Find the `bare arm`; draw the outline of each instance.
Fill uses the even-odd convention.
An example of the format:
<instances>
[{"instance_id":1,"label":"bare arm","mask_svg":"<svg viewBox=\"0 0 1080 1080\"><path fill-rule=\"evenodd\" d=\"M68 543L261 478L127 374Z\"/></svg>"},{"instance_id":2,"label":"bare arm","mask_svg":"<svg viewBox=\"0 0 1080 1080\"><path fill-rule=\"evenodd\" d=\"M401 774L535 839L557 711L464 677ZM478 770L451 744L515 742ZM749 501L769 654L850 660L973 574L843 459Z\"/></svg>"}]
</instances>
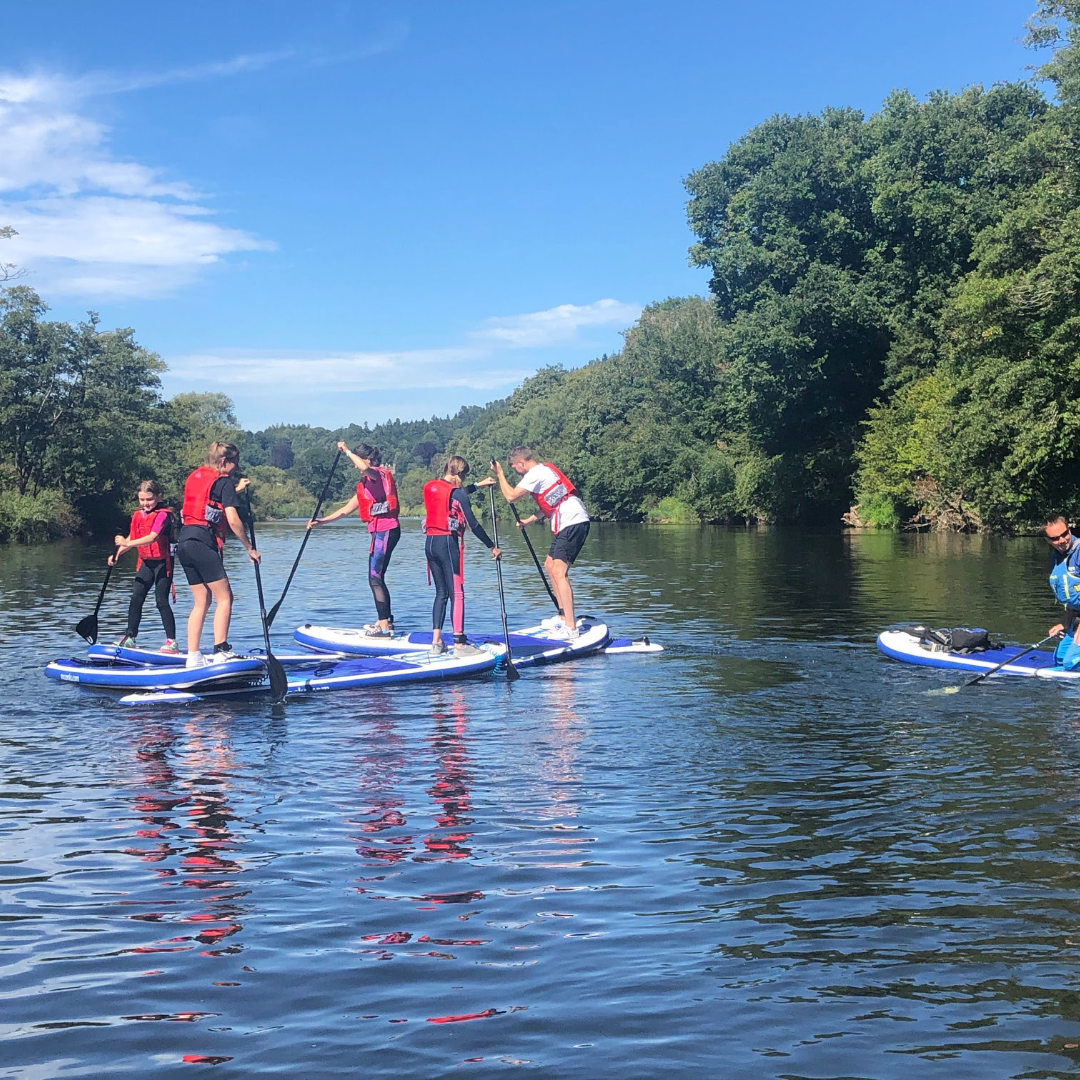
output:
<instances>
[{"instance_id":1,"label":"bare arm","mask_svg":"<svg viewBox=\"0 0 1080 1080\"><path fill-rule=\"evenodd\" d=\"M257 562L261 559L258 551L250 544L241 518L235 507L229 506L225 508L226 520L232 532L243 545L249 556L252 560Z\"/></svg>"},{"instance_id":2,"label":"bare arm","mask_svg":"<svg viewBox=\"0 0 1080 1080\"><path fill-rule=\"evenodd\" d=\"M312 519L307 526L309 529L314 526L334 521L357 511L359 506L358 498L355 494L349 501L335 511L321 518Z\"/></svg>"},{"instance_id":3,"label":"bare arm","mask_svg":"<svg viewBox=\"0 0 1080 1080\"><path fill-rule=\"evenodd\" d=\"M509 502L514 502L522 498L531 494L527 489L520 487L512 487L506 478L501 463L496 462L496 468L500 490L504 498Z\"/></svg>"}]
</instances>

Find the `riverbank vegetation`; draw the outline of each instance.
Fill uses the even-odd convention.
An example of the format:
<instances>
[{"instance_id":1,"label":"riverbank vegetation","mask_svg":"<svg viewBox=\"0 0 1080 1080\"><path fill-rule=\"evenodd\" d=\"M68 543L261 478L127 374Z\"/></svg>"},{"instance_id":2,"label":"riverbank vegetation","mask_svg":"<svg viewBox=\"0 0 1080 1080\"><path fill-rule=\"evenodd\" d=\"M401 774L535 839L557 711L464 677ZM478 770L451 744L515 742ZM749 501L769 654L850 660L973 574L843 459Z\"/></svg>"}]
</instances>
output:
<instances>
[{"instance_id":1,"label":"riverbank vegetation","mask_svg":"<svg viewBox=\"0 0 1080 1080\"><path fill-rule=\"evenodd\" d=\"M709 296L665 300L646 307L618 353L573 370L543 369L503 400L443 418L334 430L287 424L252 433L239 430L230 400L215 394L160 395L161 359L137 344L131 330L101 331L94 315L77 325L48 321L43 301L23 285L0 290L0 540L44 538L82 526L95 531L114 529L139 479L154 475L174 497L211 437L238 442L256 480L253 502L261 516L308 515L328 473L337 438L375 443L397 471L403 506L418 510L421 488L444 453L458 452L478 465L520 443L532 445L574 477L595 517L612 520L838 522L856 526L1015 530L1039 524L1048 508L1080 516L1080 490L1074 480L1080 403L1080 2L1042 0L1029 26L1029 45L1050 50L1038 77L1054 91L1052 101L1032 82L915 96L898 90L871 116L851 108L768 118L687 179L693 262L709 271ZM341 469L329 501L348 498L354 477Z\"/></svg>"}]
</instances>

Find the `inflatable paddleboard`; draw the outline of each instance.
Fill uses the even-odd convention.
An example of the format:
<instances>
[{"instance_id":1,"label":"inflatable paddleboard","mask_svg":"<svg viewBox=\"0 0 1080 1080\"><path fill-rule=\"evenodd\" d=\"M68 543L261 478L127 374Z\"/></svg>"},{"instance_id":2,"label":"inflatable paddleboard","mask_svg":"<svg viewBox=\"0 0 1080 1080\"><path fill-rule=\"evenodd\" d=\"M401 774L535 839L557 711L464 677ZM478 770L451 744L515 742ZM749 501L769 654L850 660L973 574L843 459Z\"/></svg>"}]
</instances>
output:
<instances>
[{"instance_id":1,"label":"inflatable paddleboard","mask_svg":"<svg viewBox=\"0 0 1080 1080\"><path fill-rule=\"evenodd\" d=\"M44 672L46 676L60 681L100 687L159 689L169 687L189 688L197 686L230 684L244 689L268 677L263 660L252 657L238 657L231 660L190 669L182 665L164 666L139 666L123 662L98 661L71 659L58 659L47 665Z\"/></svg>"},{"instance_id":2,"label":"inflatable paddleboard","mask_svg":"<svg viewBox=\"0 0 1080 1080\"><path fill-rule=\"evenodd\" d=\"M665 651L663 646L650 640L647 635L639 639L623 638L612 639L602 651L606 654L635 653L660 652Z\"/></svg>"},{"instance_id":3,"label":"inflatable paddleboard","mask_svg":"<svg viewBox=\"0 0 1080 1080\"><path fill-rule=\"evenodd\" d=\"M572 642L558 635L553 626L542 623L510 634L509 643L515 667L524 667L585 656L602 650L611 642L607 624L584 618L579 621L579 638ZM372 638L361 629L337 628L305 624L294 631L294 639L305 647L316 651L347 653L359 655L380 655L394 653L425 652L431 647L432 633L428 631L397 635L392 638ZM500 634L469 634L469 640L475 644L503 645L506 639ZM621 639L629 645L634 644L628 639Z\"/></svg>"},{"instance_id":4,"label":"inflatable paddleboard","mask_svg":"<svg viewBox=\"0 0 1080 1080\"><path fill-rule=\"evenodd\" d=\"M434 658L424 654L372 657L355 657L343 661L327 662L314 658L317 665L313 670L289 674L287 682L289 696L312 693L467 677L493 671L506 655L504 646L484 645L478 655L458 658L450 652ZM126 695L119 700L124 704L179 703L217 698L245 696L270 692L268 676L264 673L257 684L246 687L231 687L201 686L193 689L169 688Z\"/></svg>"},{"instance_id":5,"label":"inflatable paddleboard","mask_svg":"<svg viewBox=\"0 0 1080 1080\"><path fill-rule=\"evenodd\" d=\"M151 649L124 647L112 644L94 644L87 647L87 658L92 661L122 661L129 664L161 666L175 666L184 664L185 653L165 653ZM274 653L275 658L284 666L308 666L323 659L344 659L348 657L343 653L330 656L318 657L309 652L294 652ZM244 655L262 659L265 654L265 649L261 647L240 650Z\"/></svg>"},{"instance_id":6,"label":"inflatable paddleboard","mask_svg":"<svg viewBox=\"0 0 1080 1080\"><path fill-rule=\"evenodd\" d=\"M941 646L924 642L917 634L901 630L882 631L876 642L880 651L890 658L907 663L950 670L968 672L974 675L985 672L1025 651L1019 646L1008 646L971 653L954 653ZM1055 665L1053 653L1032 651L994 673L994 679L999 675L1008 675L1073 680L1080 679L1080 670L1067 671Z\"/></svg>"}]
</instances>

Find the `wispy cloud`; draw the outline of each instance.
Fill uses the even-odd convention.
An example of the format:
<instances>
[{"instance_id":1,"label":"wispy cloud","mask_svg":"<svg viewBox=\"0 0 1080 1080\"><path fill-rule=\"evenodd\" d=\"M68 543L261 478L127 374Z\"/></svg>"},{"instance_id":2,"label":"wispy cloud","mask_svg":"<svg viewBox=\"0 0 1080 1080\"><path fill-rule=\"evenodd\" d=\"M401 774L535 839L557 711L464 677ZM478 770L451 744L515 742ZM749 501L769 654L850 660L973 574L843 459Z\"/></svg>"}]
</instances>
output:
<instances>
[{"instance_id":1,"label":"wispy cloud","mask_svg":"<svg viewBox=\"0 0 1080 1080\"><path fill-rule=\"evenodd\" d=\"M247 386L272 382L284 388L284 393L293 396L312 390L355 394L367 391L398 390L405 384L429 388L469 388L486 390L512 382L516 376L511 372L498 372L475 366L488 355L481 349L445 347L424 350L336 352L238 349L221 349L168 358L171 379L199 384L213 381L215 386L240 392Z\"/></svg>"},{"instance_id":2,"label":"wispy cloud","mask_svg":"<svg viewBox=\"0 0 1080 1080\"><path fill-rule=\"evenodd\" d=\"M124 77L100 73L72 80L61 75L0 73L0 223L12 225L20 235L7 242L4 256L30 272L30 283L55 295L76 295L92 299L163 295L192 280L206 267L235 252L273 249L273 244L250 233L216 224L203 196L184 181L166 177L159 168L117 157L111 149L109 128L85 113L83 99L95 94L120 92L168 82L238 73L278 61L288 54L268 53L147 76Z\"/></svg>"},{"instance_id":3,"label":"wispy cloud","mask_svg":"<svg viewBox=\"0 0 1080 1080\"><path fill-rule=\"evenodd\" d=\"M610 299L603 299L588 305L563 304L543 311L488 319L483 326L471 335L475 340L515 348L541 348L567 344L578 338L582 330L628 325L638 318L641 310L639 306Z\"/></svg>"},{"instance_id":4,"label":"wispy cloud","mask_svg":"<svg viewBox=\"0 0 1080 1080\"><path fill-rule=\"evenodd\" d=\"M216 389L242 397L250 389L265 395L266 386L278 388L283 416L297 409L306 398L334 392L336 405L347 413L365 409L362 394L405 389L501 391L517 385L534 365L523 363L518 350L563 348L583 354L595 345L591 330L622 328L635 321L642 310L634 303L605 299L583 305L568 303L546 310L488 320L465 337L464 343L429 349L362 351L216 349L165 358L168 364L167 386L179 389ZM512 363L505 354L509 349L515 352Z\"/></svg>"}]
</instances>

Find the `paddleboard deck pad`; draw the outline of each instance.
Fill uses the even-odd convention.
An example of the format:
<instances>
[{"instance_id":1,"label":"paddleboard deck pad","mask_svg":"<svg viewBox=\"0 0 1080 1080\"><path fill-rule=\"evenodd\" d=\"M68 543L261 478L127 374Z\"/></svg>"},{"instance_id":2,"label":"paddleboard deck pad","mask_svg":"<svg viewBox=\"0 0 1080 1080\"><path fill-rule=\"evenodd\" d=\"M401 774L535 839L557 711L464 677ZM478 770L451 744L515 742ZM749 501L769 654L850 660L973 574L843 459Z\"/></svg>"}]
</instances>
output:
<instances>
[{"instance_id":1,"label":"paddleboard deck pad","mask_svg":"<svg viewBox=\"0 0 1080 1080\"><path fill-rule=\"evenodd\" d=\"M877 640L879 650L888 657L905 663L971 673L975 676L1017 656L1025 650L1019 646L1007 646L970 653L954 653L943 647L923 640L918 634L903 630L892 630L881 632ZM1080 679L1080 670L1067 671L1055 664L1053 653L1032 651L994 673L994 679L999 675L1023 676L1071 680Z\"/></svg>"},{"instance_id":2,"label":"paddleboard deck pad","mask_svg":"<svg viewBox=\"0 0 1080 1080\"><path fill-rule=\"evenodd\" d=\"M143 666L106 660L56 659L45 667L45 675L59 681L99 687L161 689L169 687L186 688L227 685L231 687L247 688L269 677L263 660L253 657L238 657L230 660L189 669L183 665L163 666Z\"/></svg>"},{"instance_id":3,"label":"paddleboard deck pad","mask_svg":"<svg viewBox=\"0 0 1080 1080\"><path fill-rule=\"evenodd\" d=\"M423 654L371 657L354 657L344 660L318 662L314 669L291 673L287 679L287 695L292 696L322 692L461 678L493 671L505 658L503 646L485 645L477 655L459 658L450 653L435 657ZM178 703L266 693L270 690L268 676L264 672L256 684L244 687L161 688L147 692L133 693L120 698L121 703L136 705L160 703Z\"/></svg>"},{"instance_id":4,"label":"paddleboard deck pad","mask_svg":"<svg viewBox=\"0 0 1080 1080\"><path fill-rule=\"evenodd\" d=\"M580 619L578 639L572 642L563 637L550 625L541 624L514 632L509 635L509 643L515 667L524 667L576 658L599 652L611 643L608 627L604 623L589 619ZM432 631L398 634L391 638L372 638L361 629L327 627L309 624L297 628L293 637L300 645L316 651L372 655L412 652L425 652L431 648ZM503 645L506 641L502 634L470 634L468 639L475 644ZM629 639L621 639L625 646L634 645Z\"/></svg>"},{"instance_id":5,"label":"paddleboard deck pad","mask_svg":"<svg viewBox=\"0 0 1080 1080\"><path fill-rule=\"evenodd\" d=\"M166 653L148 648L126 647L113 644L96 644L87 647L87 656L90 661L121 661L129 664L161 666L177 666L184 664L186 653ZM347 659L346 654L341 653L323 657L315 656L308 650L307 652L274 652L275 657L284 667L295 666L309 666L323 659ZM261 659L265 657L265 649L261 647L242 649L244 655Z\"/></svg>"}]
</instances>

